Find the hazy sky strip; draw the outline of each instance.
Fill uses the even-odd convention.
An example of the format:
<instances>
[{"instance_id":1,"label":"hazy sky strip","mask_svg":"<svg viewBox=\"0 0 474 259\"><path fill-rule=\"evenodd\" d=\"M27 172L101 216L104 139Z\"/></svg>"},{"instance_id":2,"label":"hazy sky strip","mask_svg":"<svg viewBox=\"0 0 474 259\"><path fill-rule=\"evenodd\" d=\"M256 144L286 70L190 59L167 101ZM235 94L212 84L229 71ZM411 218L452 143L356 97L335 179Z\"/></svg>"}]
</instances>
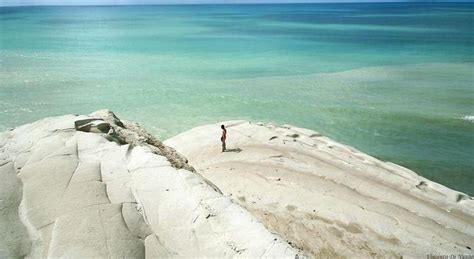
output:
<instances>
[{"instance_id":1,"label":"hazy sky strip","mask_svg":"<svg viewBox=\"0 0 474 259\"><path fill-rule=\"evenodd\" d=\"M474 2L474 0L459 0L451 1L447 0L443 1L435 0L67 0L69 1L61 0L0 0L0 6L13 6L36 5L122 5L145 4L240 4L263 3L333 3L337 2L344 3L342 2L349 3L362 2L366 3L375 2Z\"/></svg>"}]
</instances>

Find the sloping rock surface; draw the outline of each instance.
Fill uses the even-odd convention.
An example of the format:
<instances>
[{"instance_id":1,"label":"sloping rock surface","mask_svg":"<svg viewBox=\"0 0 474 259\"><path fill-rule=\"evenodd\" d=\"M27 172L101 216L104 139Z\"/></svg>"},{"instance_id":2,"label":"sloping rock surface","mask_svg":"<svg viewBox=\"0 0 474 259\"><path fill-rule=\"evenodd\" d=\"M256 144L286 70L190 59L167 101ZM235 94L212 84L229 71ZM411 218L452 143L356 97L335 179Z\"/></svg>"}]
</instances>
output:
<instances>
[{"instance_id":1,"label":"sloping rock surface","mask_svg":"<svg viewBox=\"0 0 474 259\"><path fill-rule=\"evenodd\" d=\"M292 244L317 258L401 258L425 258L429 255L473 255L474 243L474 200L469 196L426 179L407 169L392 163L384 162L345 145L336 142L314 131L287 125L283 126L255 124L244 121L230 121L195 128L163 142L175 148L187 157L196 170L215 184L227 195L246 208L271 230L277 233ZM227 142L228 152L221 153L219 137L221 133L220 124L227 125Z\"/></svg>"}]
</instances>

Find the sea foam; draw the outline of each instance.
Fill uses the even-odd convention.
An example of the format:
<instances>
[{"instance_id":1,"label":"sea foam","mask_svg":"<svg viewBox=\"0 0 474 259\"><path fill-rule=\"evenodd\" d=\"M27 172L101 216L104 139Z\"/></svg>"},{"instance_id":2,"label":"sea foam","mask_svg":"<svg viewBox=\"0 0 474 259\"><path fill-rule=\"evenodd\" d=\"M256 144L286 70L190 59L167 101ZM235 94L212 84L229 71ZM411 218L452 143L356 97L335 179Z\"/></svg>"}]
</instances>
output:
<instances>
[{"instance_id":1,"label":"sea foam","mask_svg":"<svg viewBox=\"0 0 474 259\"><path fill-rule=\"evenodd\" d=\"M462 117L462 119L470 122L474 122L474 115L469 115L471 116L466 116Z\"/></svg>"}]
</instances>

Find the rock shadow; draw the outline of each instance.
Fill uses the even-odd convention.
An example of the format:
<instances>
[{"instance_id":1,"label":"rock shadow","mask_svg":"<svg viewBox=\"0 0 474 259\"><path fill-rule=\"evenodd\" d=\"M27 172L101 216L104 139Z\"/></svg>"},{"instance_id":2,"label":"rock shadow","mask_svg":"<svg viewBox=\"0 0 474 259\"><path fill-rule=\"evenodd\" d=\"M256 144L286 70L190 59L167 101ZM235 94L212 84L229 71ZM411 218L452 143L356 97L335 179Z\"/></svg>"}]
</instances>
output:
<instances>
[{"instance_id":1,"label":"rock shadow","mask_svg":"<svg viewBox=\"0 0 474 259\"><path fill-rule=\"evenodd\" d=\"M230 149L227 149L223 152L234 152L238 153L242 151L242 149L240 148L234 148Z\"/></svg>"}]
</instances>

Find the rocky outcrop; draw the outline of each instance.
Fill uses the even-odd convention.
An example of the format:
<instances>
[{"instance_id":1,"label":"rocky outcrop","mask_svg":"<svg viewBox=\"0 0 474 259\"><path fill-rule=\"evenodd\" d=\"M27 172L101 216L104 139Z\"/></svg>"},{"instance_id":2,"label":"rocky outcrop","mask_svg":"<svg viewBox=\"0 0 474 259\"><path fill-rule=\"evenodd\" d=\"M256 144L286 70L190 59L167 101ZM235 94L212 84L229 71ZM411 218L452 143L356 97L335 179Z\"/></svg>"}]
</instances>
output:
<instances>
[{"instance_id":1,"label":"rocky outcrop","mask_svg":"<svg viewBox=\"0 0 474 259\"><path fill-rule=\"evenodd\" d=\"M166 157L173 167L180 169L185 169L191 171L196 171L187 163L187 159L168 146L163 145L163 143L145 131L139 124L132 122L119 120L114 113L108 110L101 110L91 114L90 118L75 121L75 128L79 131L102 133L107 133L107 137L112 141L116 141L120 144L129 144L133 146L145 146L150 149L153 153Z\"/></svg>"},{"instance_id":2,"label":"rocky outcrop","mask_svg":"<svg viewBox=\"0 0 474 259\"><path fill-rule=\"evenodd\" d=\"M244 121L231 121L194 128L163 143L179 150L201 174L218 186L224 194L230 196L265 224L268 229L280 235L296 248L300 248L316 258L425 258L429 255L474 255L474 200L469 196L428 180L405 168L389 162L384 162L345 145L336 142L314 131L290 126L255 124ZM227 125L227 142L228 152L221 153L218 137L221 133L220 124Z\"/></svg>"},{"instance_id":3,"label":"rocky outcrop","mask_svg":"<svg viewBox=\"0 0 474 259\"><path fill-rule=\"evenodd\" d=\"M2 179L0 191L0 229L4 234L0 239L0 257L65 258L133 258L182 257L295 257L300 253L279 237L269 232L255 217L220 193L219 189L197 174L184 157L146 132L137 124L119 120L112 112L103 109L88 116L70 115L44 119L0 134L0 175Z\"/></svg>"}]
</instances>

